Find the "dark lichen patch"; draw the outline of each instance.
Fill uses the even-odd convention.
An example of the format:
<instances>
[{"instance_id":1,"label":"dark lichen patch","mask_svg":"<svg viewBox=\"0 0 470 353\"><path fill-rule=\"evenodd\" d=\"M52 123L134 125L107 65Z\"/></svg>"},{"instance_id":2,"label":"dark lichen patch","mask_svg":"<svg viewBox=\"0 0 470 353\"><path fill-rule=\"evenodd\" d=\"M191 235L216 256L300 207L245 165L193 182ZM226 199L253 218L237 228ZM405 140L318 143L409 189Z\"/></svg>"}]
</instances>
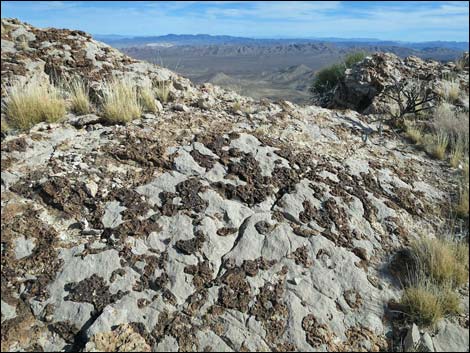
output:
<instances>
[{"instance_id":1,"label":"dark lichen patch","mask_svg":"<svg viewBox=\"0 0 470 353\"><path fill-rule=\"evenodd\" d=\"M306 337L307 343L309 343L313 348L317 348L321 345L330 343L334 339L334 335L326 324L321 324L312 313L303 318L302 323L302 328L306 333Z\"/></svg>"},{"instance_id":2,"label":"dark lichen patch","mask_svg":"<svg viewBox=\"0 0 470 353\"><path fill-rule=\"evenodd\" d=\"M221 278L221 281L226 285L219 289L218 303L225 308L238 310L242 312L247 312L249 303L251 298L251 287L246 280L246 275L243 269L237 267L227 271Z\"/></svg>"},{"instance_id":3,"label":"dark lichen patch","mask_svg":"<svg viewBox=\"0 0 470 353\"><path fill-rule=\"evenodd\" d=\"M125 275L126 273L126 271L124 269L120 268L121 269L117 269L112 272L109 280L111 284L112 283L119 277L117 276L121 277Z\"/></svg>"},{"instance_id":4,"label":"dark lichen patch","mask_svg":"<svg viewBox=\"0 0 470 353\"><path fill-rule=\"evenodd\" d=\"M418 215L416 216L424 215L426 210L422 203L412 192L412 191L406 188L401 187L393 189L394 197L392 197L392 201L396 203L401 208L405 210L412 215Z\"/></svg>"},{"instance_id":5,"label":"dark lichen patch","mask_svg":"<svg viewBox=\"0 0 470 353\"><path fill-rule=\"evenodd\" d=\"M125 135L118 139L119 145L106 145L101 149L122 163L122 161L133 162L138 165L146 167L158 167L166 169L171 169L171 162L165 155L165 148L153 137L147 136L144 134L137 136L126 131Z\"/></svg>"},{"instance_id":6,"label":"dark lichen patch","mask_svg":"<svg viewBox=\"0 0 470 353\"><path fill-rule=\"evenodd\" d=\"M198 179L194 178L191 178L176 185L176 190L178 194L181 198L181 204L178 209L186 210L198 213L204 212L208 205L207 201L206 201L199 196L199 192L204 192L206 189Z\"/></svg>"},{"instance_id":7,"label":"dark lichen patch","mask_svg":"<svg viewBox=\"0 0 470 353\"><path fill-rule=\"evenodd\" d=\"M356 290L350 289L351 290L346 290L343 295L345 300L349 306L353 309L357 309L361 306L363 301L361 296Z\"/></svg>"},{"instance_id":8,"label":"dark lichen patch","mask_svg":"<svg viewBox=\"0 0 470 353\"><path fill-rule=\"evenodd\" d=\"M187 240L178 240L175 244L174 246L177 250L186 255L192 255L201 250L202 246L206 239L203 233L199 232L194 238Z\"/></svg>"},{"instance_id":9,"label":"dark lichen patch","mask_svg":"<svg viewBox=\"0 0 470 353\"><path fill-rule=\"evenodd\" d=\"M190 154L197 163L202 167L206 169L206 171L212 169L215 163L215 159L213 157L203 154L196 150L191 150Z\"/></svg>"},{"instance_id":10,"label":"dark lichen patch","mask_svg":"<svg viewBox=\"0 0 470 353\"><path fill-rule=\"evenodd\" d=\"M217 233L217 235L224 237L228 235L230 235L236 233L238 230L238 228L223 227L223 228L218 229L216 233Z\"/></svg>"},{"instance_id":11,"label":"dark lichen patch","mask_svg":"<svg viewBox=\"0 0 470 353\"><path fill-rule=\"evenodd\" d=\"M297 265L303 265L303 267L308 268L312 266L313 265L313 261L311 260L308 252L308 248L306 246L302 246L302 247L297 248L293 253L288 256L293 259Z\"/></svg>"},{"instance_id":12,"label":"dark lichen patch","mask_svg":"<svg viewBox=\"0 0 470 353\"><path fill-rule=\"evenodd\" d=\"M185 267L184 273L189 274L193 276L193 284L197 289L201 289L205 287L212 281L213 277L213 270L211 269L209 261L205 260L205 261L201 262L196 265L190 265Z\"/></svg>"},{"instance_id":13,"label":"dark lichen patch","mask_svg":"<svg viewBox=\"0 0 470 353\"><path fill-rule=\"evenodd\" d=\"M251 307L249 313L255 316L256 320L262 322L267 332L267 340L271 346L275 346L280 341L286 330L287 324L288 311L287 306L284 301L285 276L283 276L275 283L265 283L260 289L259 293L256 297L255 302Z\"/></svg>"},{"instance_id":14,"label":"dark lichen patch","mask_svg":"<svg viewBox=\"0 0 470 353\"><path fill-rule=\"evenodd\" d=\"M67 300L77 302L86 302L92 304L94 307L96 312L100 313L106 306L115 302L122 298L127 292L118 291L117 293L113 294L110 293L109 288L103 278L95 274L79 282L67 284L65 289L70 293L64 298Z\"/></svg>"},{"instance_id":15,"label":"dark lichen patch","mask_svg":"<svg viewBox=\"0 0 470 353\"><path fill-rule=\"evenodd\" d=\"M80 329L74 325L74 324L69 321L59 321L48 325L49 330L55 333L61 337L64 341L70 344L74 343L76 335L79 333Z\"/></svg>"},{"instance_id":16,"label":"dark lichen patch","mask_svg":"<svg viewBox=\"0 0 470 353\"><path fill-rule=\"evenodd\" d=\"M319 233L316 231L312 230L312 229L297 225L292 225L293 233L299 236L307 238L318 235Z\"/></svg>"},{"instance_id":17,"label":"dark lichen patch","mask_svg":"<svg viewBox=\"0 0 470 353\"><path fill-rule=\"evenodd\" d=\"M168 252L163 252L160 256L152 255L142 255L136 256L132 254L130 259L126 262L132 267L135 267L135 263L138 261L145 261L145 265L140 278L133 287L133 290L140 292L146 289L151 289L157 291L164 289L165 285L168 283L169 279L165 269L168 259ZM165 271L157 278L155 278L155 274L157 269Z\"/></svg>"},{"instance_id":18,"label":"dark lichen patch","mask_svg":"<svg viewBox=\"0 0 470 353\"><path fill-rule=\"evenodd\" d=\"M83 207L89 206L94 209L94 201L90 199L83 183L79 182L75 184L68 178L62 177L51 177L44 183L38 186L37 191L42 200L48 205L60 210L71 216L81 215L84 211Z\"/></svg>"},{"instance_id":19,"label":"dark lichen patch","mask_svg":"<svg viewBox=\"0 0 470 353\"><path fill-rule=\"evenodd\" d=\"M192 316L198 313L200 309L206 302L208 298L208 293L207 289L201 289L189 296L186 302L187 308L186 306L185 313L187 314L191 316Z\"/></svg>"},{"instance_id":20,"label":"dark lichen patch","mask_svg":"<svg viewBox=\"0 0 470 353\"><path fill-rule=\"evenodd\" d=\"M304 200L302 204L304 210L299 213L299 220L304 223L308 223L316 218L317 211L315 207L312 205L310 201L306 200Z\"/></svg>"},{"instance_id":21,"label":"dark lichen patch","mask_svg":"<svg viewBox=\"0 0 470 353\"><path fill-rule=\"evenodd\" d=\"M260 234L265 235L269 234L275 227L275 225L272 225L266 221L260 221L256 223L255 226L256 231Z\"/></svg>"},{"instance_id":22,"label":"dark lichen patch","mask_svg":"<svg viewBox=\"0 0 470 353\"><path fill-rule=\"evenodd\" d=\"M7 152L7 153L15 151L20 152L25 152L28 145L24 137L20 137L14 139L7 142L2 142L1 147L1 151L3 152Z\"/></svg>"},{"instance_id":23,"label":"dark lichen patch","mask_svg":"<svg viewBox=\"0 0 470 353\"><path fill-rule=\"evenodd\" d=\"M21 278L26 274L31 275L31 278L23 282L22 298L26 300L27 298L34 297L40 300L46 299L48 295L47 290L47 286L55 277L58 270L62 264L62 260L58 259L57 245L59 236L55 229L47 225L39 219L39 213L28 208L21 214L17 215L5 222L7 213L2 214L1 235L2 233L2 255L1 259L2 271L2 295L4 287L8 285L19 291L19 287L21 284ZM34 239L35 245L30 255L16 260L14 241L18 236L22 236L27 239Z\"/></svg>"},{"instance_id":24,"label":"dark lichen patch","mask_svg":"<svg viewBox=\"0 0 470 353\"><path fill-rule=\"evenodd\" d=\"M162 290L162 295L163 301L171 305L175 306L177 305L177 301L176 296L168 289L166 288Z\"/></svg>"}]
</instances>

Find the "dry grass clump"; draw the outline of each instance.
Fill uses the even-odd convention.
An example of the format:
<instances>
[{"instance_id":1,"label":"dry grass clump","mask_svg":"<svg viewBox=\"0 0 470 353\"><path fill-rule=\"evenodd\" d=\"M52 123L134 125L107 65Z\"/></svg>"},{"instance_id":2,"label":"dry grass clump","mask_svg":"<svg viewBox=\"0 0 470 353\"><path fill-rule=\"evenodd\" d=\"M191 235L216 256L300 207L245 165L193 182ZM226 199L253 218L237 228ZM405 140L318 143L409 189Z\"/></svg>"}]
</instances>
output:
<instances>
[{"instance_id":1,"label":"dry grass clump","mask_svg":"<svg viewBox=\"0 0 470 353\"><path fill-rule=\"evenodd\" d=\"M68 82L64 85L70 99L70 108L73 112L77 114L82 115L90 113L92 109L89 97L89 88L82 79L77 77Z\"/></svg>"},{"instance_id":2,"label":"dry grass clump","mask_svg":"<svg viewBox=\"0 0 470 353\"><path fill-rule=\"evenodd\" d=\"M3 117L1 117L1 123L0 125L1 129L0 131L3 133L5 133L10 130L10 128L5 118Z\"/></svg>"},{"instance_id":3,"label":"dry grass clump","mask_svg":"<svg viewBox=\"0 0 470 353\"><path fill-rule=\"evenodd\" d=\"M427 274L439 285L449 284L453 287L458 287L466 283L468 279L468 244L444 239L436 239L424 238L411 244L411 249L413 253L417 258L419 263ZM463 255L466 251L467 255Z\"/></svg>"},{"instance_id":4,"label":"dry grass clump","mask_svg":"<svg viewBox=\"0 0 470 353\"><path fill-rule=\"evenodd\" d=\"M47 81L43 81L35 76L29 82L19 81L15 82L7 91L7 96L5 102L5 113L9 125L14 128L22 130L27 129L40 122L46 121L49 122L56 122L64 116L66 111L66 105L65 101L61 96L58 89L52 85Z\"/></svg>"},{"instance_id":5,"label":"dry grass clump","mask_svg":"<svg viewBox=\"0 0 470 353\"><path fill-rule=\"evenodd\" d=\"M421 325L435 325L439 319L446 315L453 314L458 314L460 311L460 306L459 299L456 293L449 288L440 288L431 281L427 280L423 278L418 282L407 288L405 288L401 299L401 304L406 308L409 319Z\"/></svg>"},{"instance_id":6,"label":"dry grass clump","mask_svg":"<svg viewBox=\"0 0 470 353\"><path fill-rule=\"evenodd\" d=\"M453 168L457 168L459 166L465 155L466 143L462 139L458 139L453 145L450 156L450 163Z\"/></svg>"},{"instance_id":7,"label":"dry grass clump","mask_svg":"<svg viewBox=\"0 0 470 353\"><path fill-rule=\"evenodd\" d=\"M459 298L454 290L468 282L469 258L468 254L469 248L467 243L443 239L422 238L411 244L410 249L415 266L409 267L413 270L408 274L408 280L401 299L401 303L404 307L409 318L414 322L424 325L433 325L442 317L449 314L455 314L460 312Z\"/></svg>"},{"instance_id":8,"label":"dry grass clump","mask_svg":"<svg viewBox=\"0 0 470 353\"><path fill-rule=\"evenodd\" d=\"M425 149L428 154L437 159L442 160L445 158L445 154L449 143L449 139L447 134L440 131L436 134L428 134L424 136L423 140L423 144Z\"/></svg>"},{"instance_id":9,"label":"dry grass clump","mask_svg":"<svg viewBox=\"0 0 470 353\"><path fill-rule=\"evenodd\" d=\"M454 80L442 80L441 83L440 95L448 102L452 103L457 101L459 99L460 91L460 86L458 81Z\"/></svg>"},{"instance_id":10,"label":"dry grass clump","mask_svg":"<svg viewBox=\"0 0 470 353\"><path fill-rule=\"evenodd\" d=\"M141 87L139 91L140 101L144 111L156 113L154 112L157 112L157 106L155 100L156 99L155 94L150 85L143 85L145 86Z\"/></svg>"},{"instance_id":11,"label":"dry grass clump","mask_svg":"<svg viewBox=\"0 0 470 353\"><path fill-rule=\"evenodd\" d=\"M416 126L416 124L409 122L408 122L404 125L406 125L406 135L412 142L416 144L420 144L422 141L423 137L423 133L422 129Z\"/></svg>"},{"instance_id":12,"label":"dry grass clump","mask_svg":"<svg viewBox=\"0 0 470 353\"><path fill-rule=\"evenodd\" d=\"M142 108L140 103L136 84L131 80L127 78L121 79L114 78L114 79L104 82L103 87L103 98L102 113L104 118L111 123L124 123L140 117L142 113Z\"/></svg>"},{"instance_id":13,"label":"dry grass clump","mask_svg":"<svg viewBox=\"0 0 470 353\"><path fill-rule=\"evenodd\" d=\"M166 81L161 81L156 83L156 93L157 97L160 101L164 103L168 102L169 98L170 86L170 82Z\"/></svg>"},{"instance_id":14,"label":"dry grass clump","mask_svg":"<svg viewBox=\"0 0 470 353\"><path fill-rule=\"evenodd\" d=\"M434 113L433 120L433 125L436 130L445 132L450 136L456 141L459 139L466 140L468 141L470 133L469 122L469 117L468 113L464 112L454 111L451 105L447 103L443 103L437 107Z\"/></svg>"},{"instance_id":15,"label":"dry grass clump","mask_svg":"<svg viewBox=\"0 0 470 353\"><path fill-rule=\"evenodd\" d=\"M458 202L455 208L456 213L459 217L464 218L469 216L469 191L468 182L467 180L466 184L462 184L459 189L459 197Z\"/></svg>"}]
</instances>

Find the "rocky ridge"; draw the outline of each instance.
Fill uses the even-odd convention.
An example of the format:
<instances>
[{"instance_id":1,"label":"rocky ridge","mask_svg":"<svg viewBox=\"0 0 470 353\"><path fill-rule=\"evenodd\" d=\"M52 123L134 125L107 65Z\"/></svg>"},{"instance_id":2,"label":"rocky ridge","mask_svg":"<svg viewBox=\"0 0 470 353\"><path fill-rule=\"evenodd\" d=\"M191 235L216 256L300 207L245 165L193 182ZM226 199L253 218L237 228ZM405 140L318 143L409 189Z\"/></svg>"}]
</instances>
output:
<instances>
[{"instance_id":1,"label":"rocky ridge","mask_svg":"<svg viewBox=\"0 0 470 353\"><path fill-rule=\"evenodd\" d=\"M2 84L39 74L44 76L80 74L99 92L101 81L111 75L125 75L141 81L151 78L171 82L171 99L158 114L146 114L126 125L103 125L95 115L77 116L70 114L59 124L40 123L25 133L8 134L2 141L2 284L2 350L85 351L298 351L350 350L373 351L397 349L390 337L392 327L387 303L400 297L400 288L387 269L391 254L420 234L437 235L445 221L439 209L454 190L452 170L418 152L385 129L383 138L374 133L378 128L354 110L328 110L316 106L300 107L288 102L256 101L208 84L198 86L164 68L131 59L80 31L38 29L15 20L2 19ZM443 332L450 331L457 349L468 349L468 331L457 321L446 320L431 340L435 349L449 344ZM364 129L372 133L364 144Z\"/></svg>"}]
</instances>

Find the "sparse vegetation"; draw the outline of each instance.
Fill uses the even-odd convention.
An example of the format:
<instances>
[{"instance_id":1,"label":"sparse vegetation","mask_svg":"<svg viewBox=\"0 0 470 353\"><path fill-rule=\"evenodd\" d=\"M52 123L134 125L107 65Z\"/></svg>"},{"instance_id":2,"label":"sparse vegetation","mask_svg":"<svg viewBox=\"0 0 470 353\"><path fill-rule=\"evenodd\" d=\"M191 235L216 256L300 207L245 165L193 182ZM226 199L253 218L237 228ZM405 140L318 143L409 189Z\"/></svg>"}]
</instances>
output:
<instances>
[{"instance_id":1,"label":"sparse vegetation","mask_svg":"<svg viewBox=\"0 0 470 353\"><path fill-rule=\"evenodd\" d=\"M469 191L468 180L465 184L465 180L464 183L461 184L459 188L458 202L455 210L458 216L462 218L468 217L469 215ZM467 169L468 171L468 167L467 165ZM468 176L468 172L467 170L467 174Z\"/></svg>"},{"instance_id":2,"label":"sparse vegetation","mask_svg":"<svg viewBox=\"0 0 470 353\"><path fill-rule=\"evenodd\" d=\"M157 108L155 100L155 94L150 84L142 86L139 91L140 101L144 111L151 112L155 113L157 110Z\"/></svg>"},{"instance_id":3,"label":"sparse vegetation","mask_svg":"<svg viewBox=\"0 0 470 353\"><path fill-rule=\"evenodd\" d=\"M136 84L129 79L120 79L114 78L113 80L105 82L103 86L103 103L102 110L103 116L108 122L115 123L124 123L140 117L142 113L142 108L140 104Z\"/></svg>"},{"instance_id":4,"label":"sparse vegetation","mask_svg":"<svg viewBox=\"0 0 470 353\"><path fill-rule=\"evenodd\" d=\"M406 313L411 321L415 322L421 325L435 325L439 319L448 314L456 314L460 312L458 297L453 291L447 288L441 288L432 282L422 277L418 282L409 287L405 288L402 297L401 302L407 311Z\"/></svg>"},{"instance_id":5,"label":"sparse vegetation","mask_svg":"<svg viewBox=\"0 0 470 353\"><path fill-rule=\"evenodd\" d=\"M65 89L69 96L70 100L70 109L75 113L80 115L87 114L91 112L91 104L89 98L89 89L83 80L78 77L74 77L71 81L65 83Z\"/></svg>"},{"instance_id":6,"label":"sparse vegetation","mask_svg":"<svg viewBox=\"0 0 470 353\"><path fill-rule=\"evenodd\" d=\"M168 102L169 98L170 86L170 82L166 81L161 81L156 83L156 94L158 99L163 103L164 103Z\"/></svg>"},{"instance_id":7,"label":"sparse vegetation","mask_svg":"<svg viewBox=\"0 0 470 353\"><path fill-rule=\"evenodd\" d=\"M312 84L311 88L311 92L320 94L325 93L333 89L336 85L344 76L346 69L351 67L355 64L363 60L366 56L366 52L354 52L349 54L345 57L341 63L335 64L318 71Z\"/></svg>"},{"instance_id":8,"label":"sparse vegetation","mask_svg":"<svg viewBox=\"0 0 470 353\"><path fill-rule=\"evenodd\" d=\"M422 129L418 127L415 123L412 122L408 122L405 124L406 128L406 135L412 142L416 144L420 144L422 141L423 137L423 133Z\"/></svg>"},{"instance_id":9,"label":"sparse vegetation","mask_svg":"<svg viewBox=\"0 0 470 353\"><path fill-rule=\"evenodd\" d=\"M442 160L446 157L446 150L449 143L448 135L440 131L436 134L427 134L423 139L424 148L428 154L437 159Z\"/></svg>"},{"instance_id":10,"label":"sparse vegetation","mask_svg":"<svg viewBox=\"0 0 470 353\"><path fill-rule=\"evenodd\" d=\"M454 143L451 151L450 158L450 163L453 168L457 168L459 165L464 156L464 142L462 142L460 138L456 143Z\"/></svg>"},{"instance_id":11,"label":"sparse vegetation","mask_svg":"<svg viewBox=\"0 0 470 353\"><path fill-rule=\"evenodd\" d=\"M451 103L456 102L459 98L460 90L460 86L458 81L454 80L442 80L441 83L441 88L439 93L446 101Z\"/></svg>"},{"instance_id":12,"label":"sparse vegetation","mask_svg":"<svg viewBox=\"0 0 470 353\"><path fill-rule=\"evenodd\" d=\"M241 109L241 105L240 102L236 101L232 106L232 111L234 112L241 111L242 107Z\"/></svg>"},{"instance_id":13,"label":"sparse vegetation","mask_svg":"<svg viewBox=\"0 0 470 353\"><path fill-rule=\"evenodd\" d=\"M425 273L434 281L439 285L443 285L448 284L452 287L458 287L466 283L468 276L468 246L466 243L443 239L437 239L423 238L411 244L411 249L413 253L417 258ZM467 256L462 258L462 254L467 252Z\"/></svg>"},{"instance_id":14,"label":"sparse vegetation","mask_svg":"<svg viewBox=\"0 0 470 353\"><path fill-rule=\"evenodd\" d=\"M59 90L48 82L40 80L36 75L28 82L22 82L18 81L6 90L7 94L5 105L5 113L8 125L14 128L22 130L30 128L37 123L45 121L50 122L56 122L64 116L66 111L66 106L65 101L59 93Z\"/></svg>"},{"instance_id":15,"label":"sparse vegetation","mask_svg":"<svg viewBox=\"0 0 470 353\"><path fill-rule=\"evenodd\" d=\"M414 269L408 275L408 280L401 299L401 303L406 309L406 313L412 321L424 325L434 325L443 315L459 313L460 309L459 299L454 290L468 282L468 244L463 242L444 239L421 238L411 244L410 251L417 265L409 267Z\"/></svg>"},{"instance_id":16,"label":"sparse vegetation","mask_svg":"<svg viewBox=\"0 0 470 353\"><path fill-rule=\"evenodd\" d=\"M428 89L428 82L420 80L401 80L393 79L394 83L385 87L383 91L384 96L396 103L397 109L389 111L391 118L386 121L393 126L402 127L404 123L405 116L412 115L415 117L420 113L432 109L434 106L435 96L432 90Z\"/></svg>"}]
</instances>

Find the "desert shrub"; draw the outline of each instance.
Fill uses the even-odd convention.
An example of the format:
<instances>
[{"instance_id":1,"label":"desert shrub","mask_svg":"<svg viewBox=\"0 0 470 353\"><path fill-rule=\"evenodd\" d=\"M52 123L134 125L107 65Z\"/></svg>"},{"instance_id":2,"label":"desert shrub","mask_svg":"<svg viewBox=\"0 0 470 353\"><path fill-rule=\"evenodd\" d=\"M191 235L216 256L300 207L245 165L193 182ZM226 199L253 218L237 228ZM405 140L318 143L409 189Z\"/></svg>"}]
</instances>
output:
<instances>
[{"instance_id":1,"label":"desert shrub","mask_svg":"<svg viewBox=\"0 0 470 353\"><path fill-rule=\"evenodd\" d=\"M363 51L360 51L356 52L348 53L344 59L344 63L346 67L346 68L350 68L355 64L364 60L367 55L367 53Z\"/></svg>"},{"instance_id":2,"label":"desert shrub","mask_svg":"<svg viewBox=\"0 0 470 353\"><path fill-rule=\"evenodd\" d=\"M169 98L170 86L170 82L166 81L161 81L156 83L156 93L157 97L160 101L164 103L168 102Z\"/></svg>"},{"instance_id":3,"label":"desert shrub","mask_svg":"<svg viewBox=\"0 0 470 353\"><path fill-rule=\"evenodd\" d=\"M321 94L329 91L335 87L340 80L344 77L346 69L351 67L355 64L363 60L366 56L366 52L354 52L347 55L346 56L341 63L331 65L331 66L322 69L317 72L311 87L311 92Z\"/></svg>"},{"instance_id":4,"label":"desert shrub","mask_svg":"<svg viewBox=\"0 0 470 353\"><path fill-rule=\"evenodd\" d=\"M47 81L44 81L35 76L29 81L16 81L13 85L6 89L7 93L5 101L5 114L7 118L8 125L14 128L22 130L30 128L37 123L45 121L50 122L56 122L64 116L66 111L66 106L65 101L61 96L58 89Z\"/></svg>"},{"instance_id":5,"label":"desert shrub","mask_svg":"<svg viewBox=\"0 0 470 353\"><path fill-rule=\"evenodd\" d=\"M142 108L139 101L136 83L127 78L121 79L114 78L114 79L104 82L103 87L103 101L102 110L103 116L108 122L115 123L124 123L140 117L142 113Z\"/></svg>"},{"instance_id":6,"label":"desert shrub","mask_svg":"<svg viewBox=\"0 0 470 353\"><path fill-rule=\"evenodd\" d=\"M70 109L75 113L80 115L87 114L91 112L91 104L89 98L89 88L81 78L76 77L68 82L64 83L64 87L69 97L70 101Z\"/></svg>"},{"instance_id":7,"label":"desert shrub","mask_svg":"<svg viewBox=\"0 0 470 353\"><path fill-rule=\"evenodd\" d=\"M329 67L319 70L316 74L311 90L316 93L325 93L329 91L334 88L339 81L344 77L345 66L342 64L335 64Z\"/></svg>"},{"instance_id":8,"label":"desert shrub","mask_svg":"<svg viewBox=\"0 0 470 353\"><path fill-rule=\"evenodd\" d=\"M153 112L154 114L157 110L157 108L155 100L155 94L150 84L146 85L145 85L140 88L139 93L140 101L144 111Z\"/></svg>"},{"instance_id":9,"label":"desert shrub","mask_svg":"<svg viewBox=\"0 0 470 353\"><path fill-rule=\"evenodd\" d=\"M386 121L393 126L402 128L405 122L405 117L410 116L415 118L419 115L430 110L434 107L435 95L432 90L429 89L429 82L418 79L400 79L400 80L393 78L392 83L384 87L383 92L382 90L383 95L395 103L394 108L389 111L390 118Z\"/></svg>"}]
</instances>

